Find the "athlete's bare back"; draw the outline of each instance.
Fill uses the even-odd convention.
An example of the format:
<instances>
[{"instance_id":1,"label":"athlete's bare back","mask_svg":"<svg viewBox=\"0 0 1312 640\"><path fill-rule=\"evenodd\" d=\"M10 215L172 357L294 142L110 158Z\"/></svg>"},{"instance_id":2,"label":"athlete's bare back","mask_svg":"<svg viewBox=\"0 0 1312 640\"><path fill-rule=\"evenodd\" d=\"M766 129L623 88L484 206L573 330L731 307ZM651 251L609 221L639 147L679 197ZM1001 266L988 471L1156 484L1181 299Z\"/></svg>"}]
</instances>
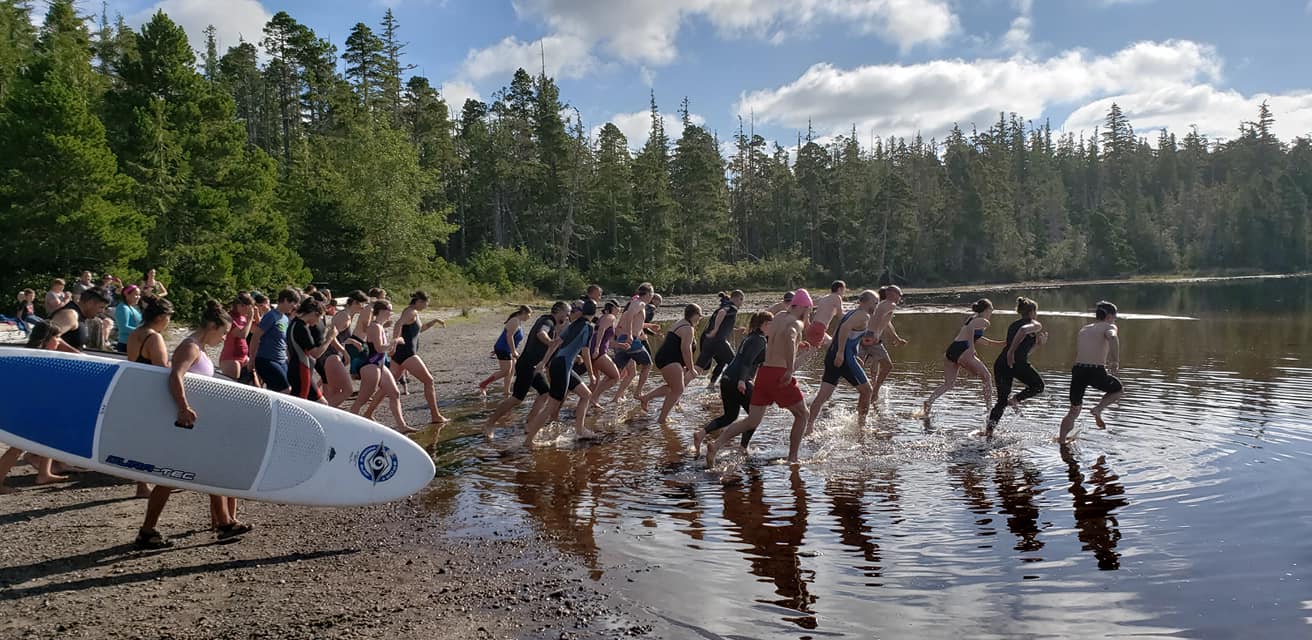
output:
<instances>
[{"instance_id":1,"label":"athlete's bare back","mask_svg":"<svg viewBox=\"0 0 1312 640\"><path fill-rule=\"evenodd\" d=\"M812 323L819 323L827 327L835 316L841 312L843 299L841 294L834 292L822 297L817 303L811 319Z\"/></svg>"},{"instance_id":2,"label":"athlete's bare back","mask_svg":"<svg viewBox=\"0 0 1312 640\"><path fill-rule=\"evenodd\" d=\"M1102 321L1098 321L1085 326L1078 332L1076 364L1105 365L1113 375L1119 367L1119 342L1118 329L1115 324Z\"/></svg>"}]
</instances>

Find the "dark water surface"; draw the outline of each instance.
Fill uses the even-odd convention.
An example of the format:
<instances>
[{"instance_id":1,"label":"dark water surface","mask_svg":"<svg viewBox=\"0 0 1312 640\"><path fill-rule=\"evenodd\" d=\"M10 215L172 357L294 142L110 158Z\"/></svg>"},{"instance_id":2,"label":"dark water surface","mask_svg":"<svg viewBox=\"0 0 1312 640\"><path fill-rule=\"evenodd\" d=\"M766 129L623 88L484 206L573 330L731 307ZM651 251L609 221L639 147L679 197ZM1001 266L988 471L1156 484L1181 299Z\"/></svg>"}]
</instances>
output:
<instances>
[{"instance_id":1,"label":"dark water surface","mask_svg":"<svg viewBox=\"0 0 1312 640\"><path fill-rule=\"evenodd\" d=\"M966 637L1312 637L1312 431L1312 278L1285 278L1175 284L1139 284L988 292L1001 309L1011 308L1016 294L1035 297L1052 340L1032 358L1049 383L1048 393L1007 416L992 442L971 434L984 422L979 380L967 379L939 402L929 423L914 416L920 404L942 378L942 354L976 295L910 296L895 325L911 343L892 352L898 366L865 428L855 426L855 393L841 387L794 469L777 461L786 453L787 413L773 408L747 456L725 452L721 473L710 473L688 453L692 432L718 413L719 397L697 381L664 428L630 403L605 410L594 428L611 435L597 445L576 446L561 427L551 428L532 451L514 451L519 423L508 423L490 445L476 431L490 408L471 398L450 408L459 418L436 446L440 475L426 499L434 511L466 513L469 527L452 535L485 535L527 526L552 531L599 576L620 576L629 596L688 629L688 637L779 638ZM1097 299L1110 298L1122 308L1124 401L1107 412L1110 428L1100 432L1083 416L1078 441L1064 449L1052 441L1065 406L1075 333ZM818 364L812 362L802 381L809 400L818 384ZM988 335L1001 338L1014 315L999 313ZM981 347L981 357L990 365L999 348Z\"/></svg>"}]
</instances>

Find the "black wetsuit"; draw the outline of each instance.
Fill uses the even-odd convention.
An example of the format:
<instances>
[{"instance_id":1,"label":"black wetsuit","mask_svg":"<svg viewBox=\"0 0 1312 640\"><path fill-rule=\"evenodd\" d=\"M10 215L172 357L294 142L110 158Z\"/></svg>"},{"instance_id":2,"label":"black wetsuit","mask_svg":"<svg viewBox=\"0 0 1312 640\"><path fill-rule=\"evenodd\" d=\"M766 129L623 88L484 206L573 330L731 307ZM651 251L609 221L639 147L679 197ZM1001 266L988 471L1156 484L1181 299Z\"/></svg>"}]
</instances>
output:
<instances>
[{"instance_id":1,"label":"black wetsuit","mask_svg":"<svg viewBox=\"0 0 1312 640\"><path fill-rule=\"evenodd\" d=\"M1013 366L1007 365L1007 354L1021 329L1030 321L1023 318L1012 323L1007 330L1006 344L994 363L994 378L997 388L997 401L990 413L990 421L996 423L1001 419L1008 404L1014 379L1026 384L1026 389L1016 395L1016 401L1022 402L1043 392L1045 387L1043 379L1028 361L1028 355L1038 341L1034 333L1025 336L1016 347Z\"/></svg>"},{"instance_id":2,"label":"black wetsuit","mask_svg":"<svg viewBox=\"0 0 1312 640\"><path fill-rule=\"evenodd\" d=\"M514 378L512 385L512 396L521 401L525 399L530 388L543 395L550 391L550 387L544 375L535 369L545 356L548 348L538 337L539 332L545 330L550 337L555 330L555 320L549 313L538 318L528 333L523 349L515 365Z\"/></svg>"},{"instance_id":3,"label":"black wetsuit","mask_svg":"<svg viewBox=\"0 0 1312 640\"><path fill-rule=\"evenodd\" d=\"M710 326L708 322L707 333L703 333L700 353L695 365L705 371L710 365L713 359L716 364L710 376L710 382L714 383L728 364L734 357L734 351L730 343L730 339L735 325L738 308L727 302L720 307L724 314L715 333L709 333Z\"/></svg>"},{"instance_id":4,"label":"black wetsuit","mask_svg":"<svg viewBox=\"0 0 1312 640\"><path fill-rule=\"evenodd\" d=\"M752 381L759 367L764 363L767 341L763 333L755 332L746 337L740 344L737 354L728 365L720 382L720 388L724 413L710 422L705 428L706 433L712 433L728 426L737 420L741 412L749 412L753 385ZM741 439L742 447L747 446L755 430L751 430L743 433ZM746 392L738 392L738 382L744 382Z\"/></svg>"}]
</instances>

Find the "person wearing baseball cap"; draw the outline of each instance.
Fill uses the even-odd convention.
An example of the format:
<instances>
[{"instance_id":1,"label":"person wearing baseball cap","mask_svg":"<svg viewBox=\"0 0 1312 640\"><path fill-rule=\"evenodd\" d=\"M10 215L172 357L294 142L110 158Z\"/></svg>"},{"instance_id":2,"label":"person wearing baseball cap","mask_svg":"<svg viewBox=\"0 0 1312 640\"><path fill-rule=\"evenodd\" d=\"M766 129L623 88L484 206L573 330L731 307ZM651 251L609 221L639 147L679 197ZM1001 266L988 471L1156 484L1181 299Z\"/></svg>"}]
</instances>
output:
<instances>
[{"instance_id":1,"label":"person wearing baseball cap","mask_svg":"<svg viewBox=\"0 0 1312 640\"><path fill-rule=\"evenodd\" d=\"M770 324L764 363L758 371L748 416L723 429L715 440L707 443L707 466L713 466L717 451L741 433L756 429L761 423L768 407L776 404L792 413L793 417L788 458L789 463L797 464L800 446L809 418L808 408L794 376L798 363L797 354L814 301L806 289L800 287L794 294L787 311L775 317Z\"/></svg>"}]
</instances>

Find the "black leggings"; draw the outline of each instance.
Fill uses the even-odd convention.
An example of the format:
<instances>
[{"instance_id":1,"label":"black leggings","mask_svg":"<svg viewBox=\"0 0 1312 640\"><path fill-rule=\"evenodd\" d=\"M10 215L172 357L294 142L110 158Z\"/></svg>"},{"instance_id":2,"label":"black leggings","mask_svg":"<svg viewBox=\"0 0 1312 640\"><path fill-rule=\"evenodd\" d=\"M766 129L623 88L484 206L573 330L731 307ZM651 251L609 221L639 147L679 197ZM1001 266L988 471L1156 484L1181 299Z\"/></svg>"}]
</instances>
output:
<instances>
[{"instance_id":1,"label":"black leggings","mask_svg":"<svg viewBox=\"0 0 1312 640\"><path fill-rule=\"evenodd\" d=\"M721 396L724 409L724 414L711 421L704 429L707 434L711 434L732 424L737 420L741 412L750 412L750 401L753 389L751 381L745 384L746 393L739 393L737 386L737 381L725 378L720 381ZM741 433L741 443L744 448L748 446L754 430Z\"/></svg>"},{"instance_id":2,"label":"black leggings","mask_svg":"<svg viewBox=\"0 0 1312 640\"><path fill-rule=\"evenodd\" d=\"M1008 404L1013 380L1018 380L1028 387L1016 396L1017 402L1022 402L1043 392L1045 387L1043 379L1029 362L1018 362L1012 367L1007 367L1005 359L999 359L994 366L994 378L997 388L997 398L996 403L990 413L990 420L996 422L1001 419Z\"/></svg>"},{"instance_id":3,"label":"black leggings","mask_svg":"<svg viewBox=\"0 0 1312 640\"><path fill-rule=\"evenodd\" d=\"M728 341L713 337L709 337L701 343L701 350L695 363L697 367L706 370L714 359L715 365L714 369L708 381L713 384L720 376L725 367L731 362L734 356L734 352Z\"/></svg>"}]
</instances>

